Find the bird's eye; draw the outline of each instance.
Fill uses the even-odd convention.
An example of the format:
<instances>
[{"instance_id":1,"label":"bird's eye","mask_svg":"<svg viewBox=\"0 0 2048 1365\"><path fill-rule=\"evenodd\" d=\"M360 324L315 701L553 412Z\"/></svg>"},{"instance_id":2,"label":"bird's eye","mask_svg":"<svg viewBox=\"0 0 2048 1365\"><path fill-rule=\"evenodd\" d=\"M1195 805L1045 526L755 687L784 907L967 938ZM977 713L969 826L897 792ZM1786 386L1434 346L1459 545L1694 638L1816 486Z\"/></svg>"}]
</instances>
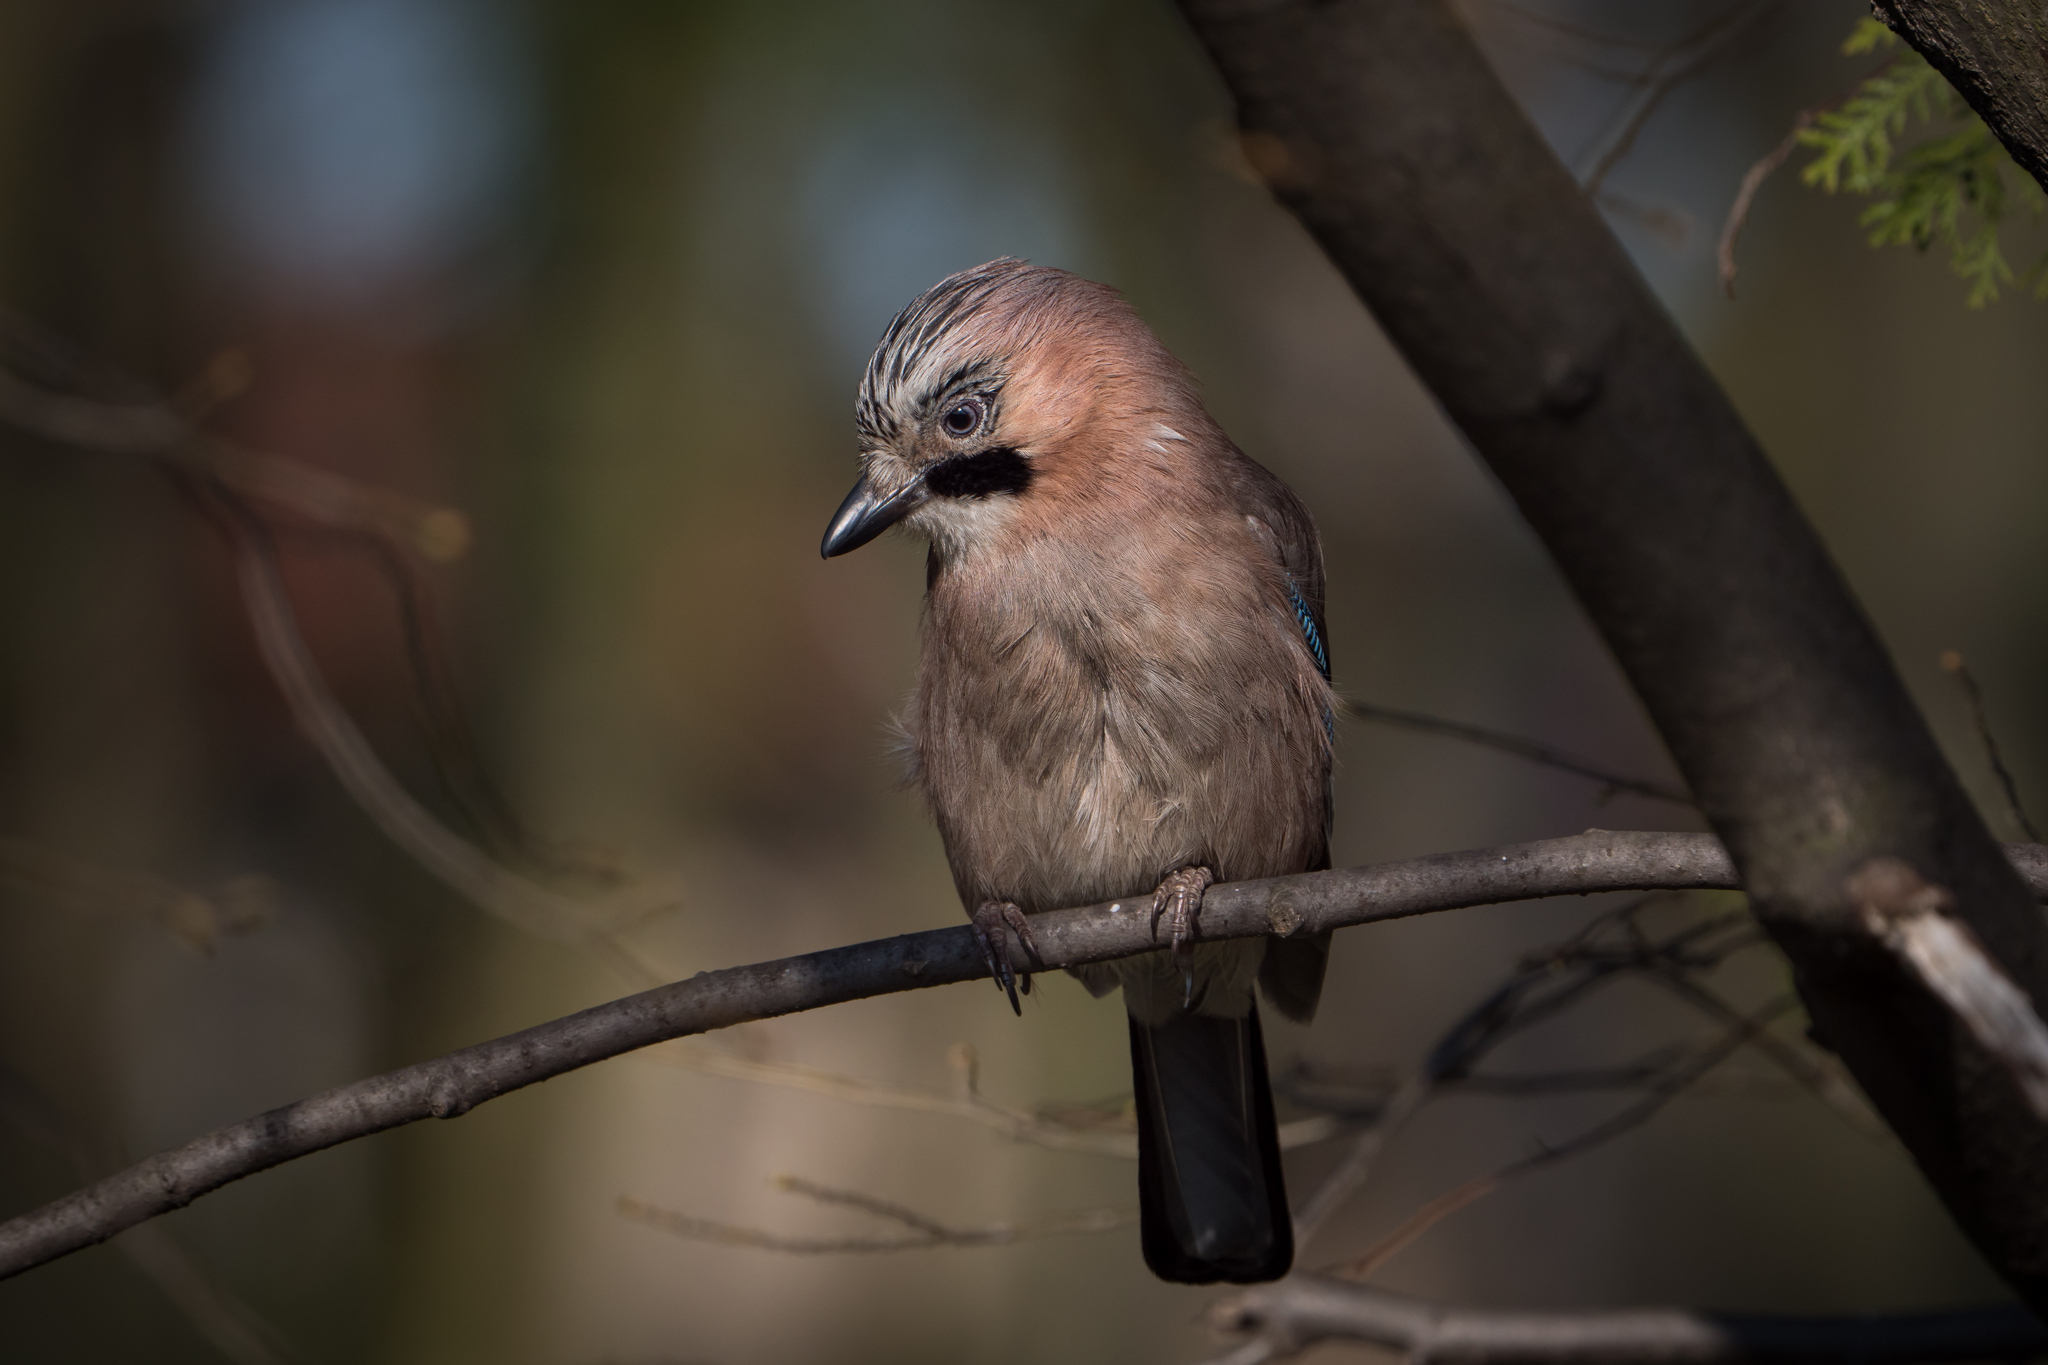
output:
<instances>
[{"instance_id":1,"label":"bird's eye","mask_svg":"<svg viewBox=\"0 0 2048 1365\"><path fill-rule=\"evenodd\" d=\"M955 437L964 437L974 432L980 425L984 415L984 408L979 400L970 398L960 401L946 411L940 422L947 433Z\"/></svg>"}]
</instances>

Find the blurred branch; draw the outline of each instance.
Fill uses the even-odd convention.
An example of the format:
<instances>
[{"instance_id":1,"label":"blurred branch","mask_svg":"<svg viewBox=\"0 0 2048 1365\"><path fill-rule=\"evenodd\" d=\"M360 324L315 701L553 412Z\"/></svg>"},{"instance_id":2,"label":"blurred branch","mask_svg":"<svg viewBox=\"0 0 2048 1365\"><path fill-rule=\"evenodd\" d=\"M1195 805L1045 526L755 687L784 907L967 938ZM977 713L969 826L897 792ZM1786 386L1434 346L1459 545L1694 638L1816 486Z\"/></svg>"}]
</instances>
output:
<instances>
[{"instance_id":1,"label":"blurred branch","mask_svg":"<svg viewBox=\"0 0 2048 1365\"><path fill-rule=\"evenodd\" d=\"M1353 701L1345 703L1345 714L1358 718L1452 738L1505 753L1598 782L1610 793L1623 791L1691 807L1693 801L1683 790L1659 782L1617 774L1590 762L1526 737L1424 714Z\"/></svg>"},{"instance_id":2,"label":"blurred branch","mask_svg":"<svg viewBox=\"0 0 2048 1365\"><path fill-rule=\"evenodd\" d=\"M510 1091L652 1044L742 1023L880 995L986 978L987 968L969 927L961 925L747 966L709 972L316 1096L208 1134L0 1226L0 1278L20 1273L187 1204L226 1183L324 1148L429 1117L450 1118ZM1629 889L1733 889L1734 877L1724 851L1710 835L1606 832L1211 888L1205 899L1196 935L1209 940L1306 933L1491 903ZM1116 959L1157 948L1141 902L1119 902L1034 916L1038 970ZM2009 852L2038 895L2048 894L2048 848L2025 844Z\"/></svg>"},{"instance_id":3,"label":"blurred branch","mask_svg":"<svg viewBox=\"0 0 2048 1365\"><path fill-rule=\"evenodd\" d=\"M1588 194L1597 194L1610 172L1628 156L1643 128L1668 96L1684 84L1702 74L1765 19L1776 16L1783 8L1782 0L1743 0L1717 15L1693 33L1658 51L1637 78L1638 92L1617 125L1601 137L1606 146L1582 181Z\"/></svg>"},{"instance_id":4,"label":"blurred branch","mask_svg":"<svg viewBox=\"0 0 2048 1365\"><path fill-rule=\"evenodd\" d=\"M1676 88L1700 73L1758 21L1782 8L1782 4L1736 3L1710 17L1703 25L1668 43L1635 38L1564 19L1506 0L1490 0L1486 7L1551 38L1550 58L1630 89L1620 110L1597 134L1593 144L1609 149L1587 181L1588 192L1597 195L1607 172L1626 154L1656 108Z\"/></svg>"},{"instance_id":5,"label":"blurred branch","mask_svg":"<svg viewBox=\"0 0 2048 1365\"><path fill-rule=\"evenodd\" d=\"M151 922L198 952L210 954L222 937L256 932L276 918L278 886L271 878L253 873L231 878L208 893L182 888L150 875L99 868L64 856L24 840L0 836L0 890L11 891L80 914L109 914Z\"/></svg>"},{"instance_id":6,"label":"blurred branch","mask_svg":"<svg viewBox=\"0 0 2048 1365\"><path fill-rule=\"evenodd\" d=\"M437 562L452 562L467 553L473 535L462 512L430 505L296 462L235 446L203 433L171 405L158 402L117 404L56 393L26 382L6 367L0 365L0 420L51 441L103 453L145 457L189 476L214 480L238 493L326 526L372 533L404 545Z\"/></svg>"},{"instance_id":7,"label":"blurred branch","mask_svg":"<svg viewBox=\"0 0 2048 1365\"><path fill-rule=\"evenodd\" d=\"M1641 915L1655 897L1647 897L1599 917L1558 947L1526 957L1513 975L1447 1029L1416 1074L1399 1088L1356 1140L1353 1150L1298 1206L1296 1240L1304 1246L1331 1214L1363 1186L1384 1147L1429 1098L1449 1086L1472 1081L1513 1082L1514 1076L1477 1076L1473 1068L1508 1039L1575 1006L1594 990L1626 977L1646 978L1678 993L1724 1026L1722 1036L1703 1044L1655 1052L1603 1074L1604 1086L1645 1091L1645 1098L1578 1138L1469 1184L1425 1207L1351 1269L1361 1276L1448 1214L1515 1177L1580 1153L1645 1121L1743 1045L1754 1046L1812 1093L1844 1113L1867 1133L1872 1121L1851 1098L1830 1093L1824 1069L1761 1025L1790 1008L1790 1001L1775 1003L1759 1016L1741 1015L1699 980L1734 954L1761 941L1744 916L1712 915L1654 939L1642 929Z\"/></svg>"},{"instance_id":8,"label":"blurred branch","mask_svg":"<svg viewBox=\"0 0 2048 1365\"><path fill-rule=\"evenodd\" d=\"M806 1255L890 1252L944 1247L961 1248L1000 1246L1047 1236L1110 1231L1137 1223L1135 1208L1087 1210L1034 1224L958 1228L939 1223L901 1205L854 1192L819 1185L790 1175L776 1180L777 1188L807 1197L820 1204L853 1208L908 1228L908 1235L885 1238L794 1238L675 1213L623 1196L616 1205L620 1215L688 1240Z\"/></svg>"},{"instance_id":9,"label":"blurred branch","mask_svg":"<svg viewBox=\"0 0 2048 1365\"><path fill-rule=\"evenodd\" d=\"M708 1075L804 1090L846 1102L965 1119L1014 1140L1051 1149L1136 1159L1135 1117L1127 1113L1086 1110L1084 1119L1073 1110L1029 1113L997 1103L978 1090L978 1062L971 1044L957 1043L948 1052L948 1063L956 1075L954 1095L874 1083L797 1064L749 1060L708 1048L676 1043L648 1052L649 1058ZM1329 1140L1345 1127L1342 1118L1320 1114L1279 1125L1280 1148L1290 1150Z\"/></svg>"},{"instance_id":10,"label":"blurred branch","mask_svg":"<svg viewBox=\"0 0 2048 1365\"><path fill-rule=\"evenodd\" d=\"M1389 1142L1408 1122L1430 1095L1436 1079L1425 1070L1409 1078L1392 1094L1382 1112L1358 1134L1346 1156L1299 1203L1294 1216L1294 1232L1298 1247L1306 1244L1337 1209L1365 1185Z\"/></svg>"},{"instance_id":11,"label":"blurred branch","mask_svg":"<svg viewBox=\"0 0 2048 1365\"><path fill-rule=\"evenodd\" d=\"M329 690L299 630L268 530L247 508L215 487L197 492L231 546L245 607L264 661L287 700L298 726L324 757L346 791L388 837L431 874L482 909L540 938L600 950L632 981L659 981L663 973L635 953L608 925L592 922L598 907L562 894L507 869L449 830L397 781Z\"/></svg>"},{"instance_id":12,"label":"blurred branch","mask_svg":"<svg viewBox=\"0 0 2048 1365\"><path fill-rule=\"evenodd\" d=\"M1325 1341L1347 1341L1383 1347L1402 1354L1410 1365L1829 1365L1936 1365L1941 1362L2026 1359L2048 1353L2048 1329L2019 1305L1883 1317L1788 1317L1714 1314L1678 1309L1527 1312L1444 1306L1322 1276L1302 1274L1233 1295L1212 1310L1211 1320L1220 1330L1258 1334L1242 1348L1218 1359L1242 1365L1293 1356Z\"/></svg>"},{"instance_id":13,"label":"blurred branch","mask_svg":"<svg viewBox=\"0 0 2048 1365\"><path fill-rule=\"evenodd\" d=\"M1768 1032L1755 1032L1747 1040L1751 1047L1774 1065L1795 1086L1827 1106L1852 1127L1871 1138L1888 1138L1890 1133L1828 1059L1812 1055L1808 1050ZM1650 979L1729 1028L1742 1026L1742 1017L1736 1009L1688 974L1664 968L1649 972Z\"/></svg>"},{"instance_id":14,"label":"blurred branch","mask_svg":"<svg viewBox=\"0 0 2048 1365\"><path fill-rule=\"evenodd\" d=\"M1890 1132L1825 1056L1818 1057L1800 1045L1770 1032L1754 1032L1745 1040L1799 1090L1821 1102L1853 1128L1871 1139L1889 1139ZM1742 1026L1743 1016L1717 994L1686 975L1666 970L1650 972L1650 978L1713 1018L1735 1029Z\"/></svg>"},{"instance_id":15,"label":"blurred branch","mask_svg":"<svg viewBox=\"0 0 2048 1365\"><path fill-rule=\"evenodd\" d=\"M442 665L427 599L393 548L447 561L467 551L471 533L463 516L276 457L256 454L218 441L197 428L190 417L247 385L247 361L228 351L188 387L180 404L90 400L32 385L0 363L0 419L43 437L82 448L152 458L173 476L230 544L246 610L264 662L285 697L299 727L320 752L344 788L384 834L435 877L480 908L534 935L596 951L634 984L654 984L668 975L622 938L620 930L675 903L672 887L638 885L594 902L565 895L506 868L445 826L397 781L329 690L299 628L270 531L242 495L294 512L320 526L369 537L398 589L402 623L440 769L483 823L525 851L533 845L477 775L474 754ZM3 338L59 369L81 368L17 320Z\"/></svg>"},{"instance_id":16,"label":"blurred branch","mask_svg":"<svg viewBox=\"0 0 2048 1365\"><path fill-rule=\"evenodd\" d=\"M1603 187L1594 194L1594 202L1612 218L1632 223L1655 236L1671 251L1681 251L1688 244L1696 225L1695 220L1681 207L1669 201L1644 200Z\"/></svg>"},{"instance_id":17,"label":"blurred branch","mask_svg":"<svg viewBox=\"0 0 2048 1365\"><path fill-rule=\"evenodd\" d=\"M1645 1096L1609 1118L1561 1144L1543 1147L1538 1153L1473 1180L1424 1206L1368 1251L1334 1271L1345 1278L1364 1279L1446 1217L1517 1179L1576 1157L1647 1122L1700 1077L1762 1034L1768 1022L1789 1012L1797 1003L1788 997L1766 1005L1651 1083Z\"/></svg>"}]
</instances>

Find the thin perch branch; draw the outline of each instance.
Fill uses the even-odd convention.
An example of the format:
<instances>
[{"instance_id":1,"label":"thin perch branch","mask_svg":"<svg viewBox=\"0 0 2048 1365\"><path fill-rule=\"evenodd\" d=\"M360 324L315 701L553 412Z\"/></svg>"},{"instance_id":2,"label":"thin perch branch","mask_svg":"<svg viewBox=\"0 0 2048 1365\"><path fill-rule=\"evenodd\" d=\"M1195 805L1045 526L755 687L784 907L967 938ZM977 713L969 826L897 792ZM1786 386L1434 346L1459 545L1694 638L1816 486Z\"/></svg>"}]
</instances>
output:
<instances>
[{"instance_id":1,"label":"thin perch branch","mask_svg":"<svg viewBox=\"0 0 2048 1365\"><path fill-rule=\"evenodd\" d=\"M20 1273L177 1208L229 1182L327 1147L429 1117L451 1118L502 1094L657 1042L858 999L982 978L988 971L968 927L963 925L699 975L319 1095L213 1132L0 1226L0 1279ZM1211 888L1202 910L1197 936L1214 939L1307 933L1483 904L1631 889L1734 889L1734 872L1719 842L1706 834L1597 832L1580 836ZM1034 916L1039 966L1053 968L1128 956L1156 948L1142 904L1121 902ZM2048 891L2048 847L2010 847L2008 855L2039 898Z\"/></svg>"}]
</instances>

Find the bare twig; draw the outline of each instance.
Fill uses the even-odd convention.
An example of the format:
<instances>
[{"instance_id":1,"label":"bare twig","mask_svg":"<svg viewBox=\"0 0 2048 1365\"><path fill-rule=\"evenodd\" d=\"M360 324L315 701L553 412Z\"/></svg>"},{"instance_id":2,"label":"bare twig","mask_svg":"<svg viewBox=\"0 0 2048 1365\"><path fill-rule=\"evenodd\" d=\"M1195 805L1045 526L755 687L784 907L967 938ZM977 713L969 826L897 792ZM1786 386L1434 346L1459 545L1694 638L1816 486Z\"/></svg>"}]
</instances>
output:
<instances>
[{"instance_id":1,"label":"bare twig","mask_svg":"<svg viewBox=\"0 0 2048 1365\"><path fill-rule=\"evenodd\" d=\"M1300 1274L1232 1296L1212 1310L1212 1321L1221 1330L1259 1334L1224 1360L1247 1363L1290 1356L1324 1341L1348 1341L1380 1346L1402 1354L1411 1365L1756 1365L1936 1365L1941 1362L2026 1359L2048 1353L2048 1330L2022 1307L2012 1306L1882 1317L1778 1317L1714 1314L1678 1309L1553 1312L1510 1312L1427 1303L1366 1286L1320 1276Z\"/></svg>"},{"instance_id":2,"label":"bare twig","mask_svg":"<svg viewBox=\"0 0 2048 1365\"><path fill-rule=\"evenodd\" d=\"M821 1204L853 1208L909 1228L908 1234L892 1237L838 1238L795 1238L672 1212L623 1196L616 1209L623 1216L686 1239L803 1255L879 1253L936 1248L973 1248L1008 1245L1045 1236L1094 1233L1126 1227L1138 1221L1136 1208L1086 1210L1037 1223L961 1228L946 1225L893 1202L784 1175L775 1182L779 1189L806 1196Z\"/></svg>"},{"instance_id":3,"label":"bare twig","mask_svg":"<svg viewBox=\"0 0 2048 1365\"><path fill-rule=\"evenodd\" d=\"M1948 650L1941 655L1942 668L1957 678L1967 697L1973 723L1991 766L2000 783L2007 801L2009 813L2030 842L2040 842L2040 834L2023 807L2014 778L2004 762L1990 724L1981 689L1958 651Z\"/></svg>"},{"instance_id":4,"label":"bare twig","mask_svg":"<svg viewBox=\"0 0 2048 1365\"><path fill-rule=\"evenodd\" d=\"M1655 897L1645 897L1595 919L1561 945L1525 959L1515 974L1449 1027L1418 1071L1377 1112L1341 1163L1303 1200L1296 1221L1297 1242L1305 1244L1321 1224L1365 1183L1384 1146L1427 1100L1447 1085L1518 1078L1473 1076L1473 1066L1508 1039L1578 1003L1587 993L1626 975L1645 975L1682 994L1728 1030L1723 1043L1680 1049L1665 1048L1591 1078L1602 1088L1644 1089L1649 1098L1571 1143L1467 1184L1423 1208L1359 1264L1369 1269L1413 1240L1437 1221L1525 1171L1563 1159L1645 1120L1671 1096L1691 1087L1735 1046L1754 1044L1814 1093L1830 1099L1812 1063L1693 979L1761 940L1743 915L1711 915L1653 940L1643 929L1639 917Z\"/></svg>"},{"instance_id":5,"label":"bare twig","mask_svg":"<svg viewBox=\"0 0 2048 1365\"><path fill-rule=\"evenodd\" d=\"M1634 793L1645 797L1690 806L1693 800L1682 790L1667 784L1620 774L1526 737L1425 714L1348 700L1345 713L1361 719L1444 736L1503 752L1597 782L1610 791Z\"/></svg>"},{"instance_id":6,"label":"bare twig","mask_svg":"<svg viewBox=\"0 0 2048 1365\"><path fill-rule=\"evenodd\" d=\"M452 1117L504 1093L653 1043L869 996L981 978L988 971L967 925L699 975L333 1091L213 1132L0 1227L0 1277L21 1272L186 1204L226 1183L326 1147L429 1117ZM1731 888L1734 874L1717 840L1705 835L1600 832L1571 838L1211 888L1197 930L1208 939L1304 933L1467 906L1550 895L1647 888ZM1048 968L1126 956L1153 948L1148 915L1119 902L1035 917L1040 960ZM2048 850L2022 849L2016 854L2048 890Z\"/></svg>"},{"instance_id":7,"label":"bare twig","mask_svg":"<svg viewBox=\"0 0 2048 1365\"><path fill-rule=\"evenodd\" d=\"M1576 1157L1647 1122L1694 1081L1762 1034L1767 1023L1791 1010L1796 1002L1788 997L1772 1003L1736 1025L1651 1086L1645 1097L1560 1145L1547 1146L1532 1156L1472 1180L1425 1205L1368 1251L1332 1272L1347 1278L1364 1279L1446 1217L1516 1179Z\"/></svg>"},{"instance_id":8,"label":"bare twig","mask_svg":"<svg viewBox=\"0 0 2048 1365\"><path fill-rule=\"evenodd\" d=\"M1889 1131L1836 1070L1790 1042L1769 1032L1758 1032L1748 1039L1751 1046L1801 1089L1819 1100L1864 1136L1881 1139L1889 1137ZM1650 973L1651 979L1719 1022L1733 1027L1742 1019L1740 1013L1717 994L1683 972L1661 968Z\"/></svg>"},{"instance_id":9,"label":"bare twig","mask_svg":"<svg viewBox=\"0 0 2048 1365\"><path fill-rule=\"evenodd\" d=\"M1296 1245L1305 1246L1330 1216L1367 1183L1389 1141L1402 1129L1429 1096L1435 1079L1424 1071L1409 1078L1395 1092L1378 1118L1358 1135L1347 1155L1302 1201L1293 1217Z\"/></svg>"},{"instance_id":10,"label":"bare twig","mask_svg":"<svg viewBox=\"0 0 2048 1365\"><path fill-rule=\"evenodd\" d=\"M1790 157L1800 144L1801 135L1813 122L1819 110L1802 110L1797 116L1791 129L1777 147L1750 167L1743 179L1722 230L1716 253L1720 285L1731 301L1735 296L1734 285L1738 270L1735 258L1735 248L1755 198L1765 181Z\"/></svg>"}]
</instances>

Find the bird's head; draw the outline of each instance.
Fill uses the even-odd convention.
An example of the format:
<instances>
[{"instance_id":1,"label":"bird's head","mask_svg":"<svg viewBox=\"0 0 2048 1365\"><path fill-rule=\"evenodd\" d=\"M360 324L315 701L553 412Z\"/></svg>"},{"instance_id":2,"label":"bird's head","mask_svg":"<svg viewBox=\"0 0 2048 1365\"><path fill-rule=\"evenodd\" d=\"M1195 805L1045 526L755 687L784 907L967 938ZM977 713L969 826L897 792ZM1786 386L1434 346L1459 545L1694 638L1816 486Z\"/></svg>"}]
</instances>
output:
<instances>
[{"instance_id":1,"label":"bird's head","mask_svg":"<svg viewBox=\"0 0 2048 1365\"><path fill-rule=\"evenodd\" d=\"M1140 465L1156 455L1159 473L1171 473L1168 443L1185 441L1189 422L1207 423L1188 376L1115 291L1060 270L1005 258L950 276L914 300L892 321L868 363L855 409L863 472L827 528L821 549L827 558L858 548L898 522L926 536L949 558L998 541L1007 533L1046 520L1050 510L1084 501L1144 474L1113 453L1137 451Z\"/></svg>"}]
</instances>

